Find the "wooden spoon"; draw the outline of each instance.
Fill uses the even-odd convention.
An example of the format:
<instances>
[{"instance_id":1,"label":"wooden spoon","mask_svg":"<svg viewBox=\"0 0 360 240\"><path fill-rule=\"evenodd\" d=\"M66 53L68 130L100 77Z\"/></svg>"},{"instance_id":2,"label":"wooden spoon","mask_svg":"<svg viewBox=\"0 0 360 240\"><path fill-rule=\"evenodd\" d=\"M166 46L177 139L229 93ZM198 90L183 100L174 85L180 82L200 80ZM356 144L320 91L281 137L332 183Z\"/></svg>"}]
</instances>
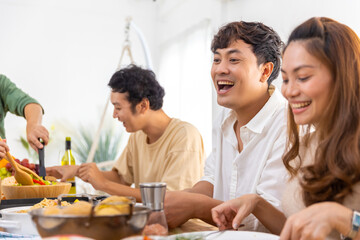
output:
<instances>
[{"instance_id":1,"label":"wooden spoon","mask_svg":"<svg viewBox=\"0 0 360 240\"><path fill-rule=\"evenodd\" d=\"M15 172L14 176L17 182L23 185L32 185L34 184L31 176L27 173L21 169L19 167L9 152L6 152L6 158L11 164L15 171Z\"/></svg>"},{"instance_id":2,"label":"wooden spoon","mask_svg":"<svg viewBox=\"0 0 360 240\"><path fill-rule=\"evenodd\" d=\"M34 184L31 176L27 173L21 169L19 167L9 152L6 152L6 154L5 158L9 161L13 168L14 168L15 172L14 176L17 182L23 185L32 185ZM0 136L0 141L4 141L3 140Z\"/></svg>"},{"instance_id":3,"label":"wooden spoon","mask_svg":"<svg viewBox=\"0 0 360 240\"><path fill-rule=\"evenodd\" d=\"M33 171L30 169L24 166L23 166L15 161L14 161L15 163L20 169L29 174L31 174L36 178L42 181L43 181L43 179ZM2 139L0 136L0 141L2 141Z\"/></svg>"},{"instance_id":4,"label":"wooden spoon","mask_svg":"<svg viewBox=\"0 0 360 240\"><path fill-rule=\"evenodd\" d=\"M43 179L33 171L30 169L16 162L16 163L20 169L24 171L29 174L31 174L35 177L34 178L40 179L39 180L43 181Z\"/></svg>"}]
</instances>

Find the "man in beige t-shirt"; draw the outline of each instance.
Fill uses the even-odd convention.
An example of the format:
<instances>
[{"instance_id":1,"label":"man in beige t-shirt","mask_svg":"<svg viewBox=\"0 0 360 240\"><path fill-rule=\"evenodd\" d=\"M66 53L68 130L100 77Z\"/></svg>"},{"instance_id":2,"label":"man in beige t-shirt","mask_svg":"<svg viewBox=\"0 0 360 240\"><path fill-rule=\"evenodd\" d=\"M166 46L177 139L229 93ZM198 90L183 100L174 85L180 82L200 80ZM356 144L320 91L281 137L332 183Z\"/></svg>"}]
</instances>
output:
<instances>
[{"instance_id":1,"label":"man in beige t-shirt","mask_svg":"<svg viewBox=\"0 0 360 240\"><path fill-rule=\"evenodd\" d=\"M148 136L142 131L138 131L132 134L124 151L116 163L114 167L127 183L135 183L135 187L139 189L139 183L144 182L167 182L167 190L174 190L183 189L191 187L201 178L203 171L203 167L202 160L204 156L203 146L201 136L195 127L186 122L173 118L169 123L165 130L158 140L152 143L147 142Z\"/></svg>"},{"instance_id":2,"label":"man in beige t-shirt","mask_svg":"<svg viewBox=\"0 0 360 240\"><path fill-rule=\"evenodd\" d=\"M111 171L100 171L94 163L86 163L79 166L59 166L47 168L47 174L60 178L65 181L75 175L79 177L84 181L91 183L94 188L108 193L112 195L119 195L134 196L138 201L142 201L139 186L140 182L166 182L168 190L179 190L192 187L203 175L204 156L205 157L202 137L196 128L189 123L168 117L162 109L164 91L157 81L152 71L143 69L134 65L120 70L113 75L108 85L112 88L111 101L114 107L113 117L118 119L131 134L127 146ZM129 186L135 182L135 189Z\"/></svg>"}]
</instances>

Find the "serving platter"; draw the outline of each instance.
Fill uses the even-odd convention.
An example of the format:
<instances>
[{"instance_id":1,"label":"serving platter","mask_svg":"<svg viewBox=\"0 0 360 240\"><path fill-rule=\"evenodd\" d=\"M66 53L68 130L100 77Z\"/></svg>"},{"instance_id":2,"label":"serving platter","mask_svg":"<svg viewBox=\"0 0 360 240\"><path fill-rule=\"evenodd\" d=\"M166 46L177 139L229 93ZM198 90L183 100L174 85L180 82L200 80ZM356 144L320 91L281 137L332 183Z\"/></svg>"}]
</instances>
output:
<instances>
[{"instance_id":1,"label":"serving platter","mask_svg":"<svg viewBox=\"0 0 360 240\"><path fill-rule=\"evenodd\" d=\"M42 201L45 198L26 198L22 199L10 199L2 200L1 199L0 210L2 209L16 207L32 206ZM74 195L75 196L70 196L62 197L62 200L65 201L72 203L73 202L77 199L78 200L88 201L89 197L79 194L78 196ZM100 200L104 199L108 196L102 195L99 195L92 198L97 201ZM58 199L54 197L52 198L46 198L49 199Z\"/></svg>"}]
</instances>

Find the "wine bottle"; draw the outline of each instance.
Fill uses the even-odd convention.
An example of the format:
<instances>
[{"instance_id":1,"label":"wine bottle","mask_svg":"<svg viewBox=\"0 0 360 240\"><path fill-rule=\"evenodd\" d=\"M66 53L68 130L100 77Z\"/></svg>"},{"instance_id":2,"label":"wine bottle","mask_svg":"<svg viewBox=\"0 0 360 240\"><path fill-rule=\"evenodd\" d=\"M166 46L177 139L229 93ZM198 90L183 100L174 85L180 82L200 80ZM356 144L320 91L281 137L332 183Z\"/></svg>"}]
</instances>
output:
<instances>
[{"instance_id":1,"label":"wine bottle","mask_svg":"<svg viewBox=\"0 0 360 240\"><path fill-rule=\"evenodd\" d=\"M66 165L76 165L74 156L73 156L71 148L71 137L66 137L65 142L65 152L63 157L61 161L61 165L63 166ZM75 177L71 178L66 180L72 184L70 189L69 194L76 194L76 188Z\"/></svg>"}]
</instances>

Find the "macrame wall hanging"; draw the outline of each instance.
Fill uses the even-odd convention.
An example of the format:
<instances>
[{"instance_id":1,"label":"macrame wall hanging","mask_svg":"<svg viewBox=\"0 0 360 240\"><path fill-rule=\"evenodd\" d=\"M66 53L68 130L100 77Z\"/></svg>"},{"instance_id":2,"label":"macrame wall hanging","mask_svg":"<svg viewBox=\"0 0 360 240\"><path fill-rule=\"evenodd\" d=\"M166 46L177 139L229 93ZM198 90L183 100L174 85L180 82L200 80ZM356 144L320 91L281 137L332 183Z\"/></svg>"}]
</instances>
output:
<instances>
[{"instance_id":1,"label":"macrame wall hanging","mask_svg":"<svg viewBox=\"0 0 360 240\"><path fill-rule=\"evenodd\" d=\"M131 29L135 30L140 40L144 53L146 64L148 69L152 70L152 63L149 49L144 37L142 33L139 28L135 25L130 17L126 18L125 34L125 38L122 49L119 61L116 70L117 72L122 66L122 62L125 55L127 53L131 63L135 63L133 59L131 48L131 43L129 38ZM98 144L100 138L101 130L103 126L107 110L110 100L110 93L107 98L106 103L104 107L101 119L93 140L86 162L93 162L93 160ZM99 167L108 165L106 163L99 163Z\"/></svg>"}]
</instances>

